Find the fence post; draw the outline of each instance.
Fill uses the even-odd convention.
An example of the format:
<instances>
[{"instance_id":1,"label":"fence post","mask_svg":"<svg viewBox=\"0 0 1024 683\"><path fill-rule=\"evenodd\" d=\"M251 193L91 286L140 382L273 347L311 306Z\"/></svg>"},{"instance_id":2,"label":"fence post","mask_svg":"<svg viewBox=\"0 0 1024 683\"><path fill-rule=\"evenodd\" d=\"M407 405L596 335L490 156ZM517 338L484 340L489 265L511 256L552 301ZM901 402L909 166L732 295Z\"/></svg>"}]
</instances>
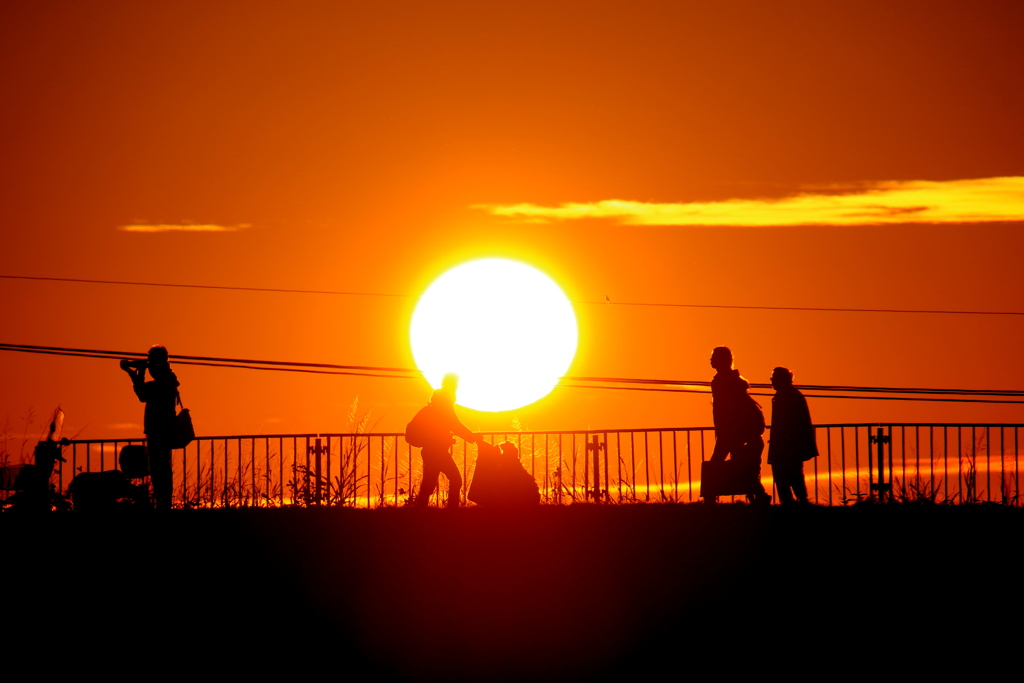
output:
<instances>
[{"instance_id":1,"label":"fence post","mask_svg":"<svg viewBox=\"0 0 1024 683\"><path fill-rule=\"evenodd\" d=\"M602 501L602 497L600 479L600 452L605 449L605 444L600 442L600 437L595 434L590 442L587 443L587 452L593 452L593 465L592 474L593 485L592 490L588 492L588 496L593 497L594 501L598 503Z\"/></svg>"},{"instance_id":2,"label":"fence post","mask_svg":"<svg viewBox=\"0 0 1024 683\"><path fill-rule=\"evenodd\" d=\"M315 438L314 446L306 448L315 456L314 465L314 477L315 483L314 502L318 505L322 503L322 485L321 472L322 456L326 450L322 446L322 442L321 438Z\"/></svg>"},{"instance_id":3,"label":"fence post","mask_svg":"<svg viewBox=\"0 0 1024 683\"><path fill-rule=\"evenodd\" d=\"M872 474L871 451L870 444L875 444L877 448L877 481L870 482L870 490L877 493L877 500L884 503L888 492L891 499L892 482L885 482L885 459L886 445L891 443L891 433L887 436L883 427L879 425L876 436L871 434L871 428L868 429L869 437L869 479ZM890 462L891 460L891 447L890 449Z\"/></svg>"}]
</instances>

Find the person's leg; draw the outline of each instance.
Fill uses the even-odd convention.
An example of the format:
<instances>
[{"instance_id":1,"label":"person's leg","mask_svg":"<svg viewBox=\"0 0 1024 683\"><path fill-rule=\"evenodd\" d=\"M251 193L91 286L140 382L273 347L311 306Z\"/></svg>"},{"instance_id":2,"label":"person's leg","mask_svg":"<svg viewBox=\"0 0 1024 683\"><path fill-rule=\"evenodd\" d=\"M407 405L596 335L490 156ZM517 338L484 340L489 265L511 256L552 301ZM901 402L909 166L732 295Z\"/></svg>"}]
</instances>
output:
<instances>
[{"instance_id":1,"label":"person's leg","mask_svg":"<svg viewBox=\"0 0 1024 683\"><path fill-rule=\"evenodd\" d=\"M147 448L149 459L150 474L153 493L157 509L168 509L172 508L173 486L173 475L171 459L171 448L166 442L156 439L148 439Z\"/></svg>"},{"instance_id":2,"label":"person's leg","mask_svg":"<svg viewBox=\"0 0 1024 683\"><path fill-rule=\"evenodd\" d=\"M771 496L767 494L760 480L761 466L761 456L764 449L764 442L761 437L757 437L746 443L741 447L736 449L737 453L732 454L734 458L738 458L748 470L751 481L751 489L747 499L752 503L761 504L770 504Z\"/></svg>"},{"instance_id":3,"label":"person's leg","mask_svg":"<svg viewBox=\"0 0 1024 683\"><path fill-rule=\"evenodd\" d=\"M438 454L428 453L421 452L423 467L423 472L421 484L419 492L414 501L414 505L420 508L424 508L428 507L430 498L438 484L438 476L441 470Z\"/></svg>"},{"instance_id":4,"label":"person's leg","mask_svg":"<svg viewBox=\"0 0 1024 683\"><path fill-rule=\"evenodd\" d=\"M772 472L780 502L785 505L795 502L791 491L792 485L792 476L790 470L786 465L780 464L771 464Z\"/></svg>"},{"instance_id":5,"label":"person's leg","mask_svg":"<svg viewBox=\"0 0 1024 683\"><path fill-rule=\"evenodd\" d=\"M447 507L452 508L458 507L461 501L462 477L454 460L450 454L446 454L445 458L441 459L440 472L446 476L449 481Z\"/></svg>"},{"instance_id":6,"label":"person's leg","mask_svg":"<svg viewBox=\"0 0 1024 683\"><path fill-rule=\"evenodd\" d=\"M804 477L802 462L795 466L792 476L792 488L798 501L805 504L809 502L808 494Z\"/></svg>"}]
</instances>

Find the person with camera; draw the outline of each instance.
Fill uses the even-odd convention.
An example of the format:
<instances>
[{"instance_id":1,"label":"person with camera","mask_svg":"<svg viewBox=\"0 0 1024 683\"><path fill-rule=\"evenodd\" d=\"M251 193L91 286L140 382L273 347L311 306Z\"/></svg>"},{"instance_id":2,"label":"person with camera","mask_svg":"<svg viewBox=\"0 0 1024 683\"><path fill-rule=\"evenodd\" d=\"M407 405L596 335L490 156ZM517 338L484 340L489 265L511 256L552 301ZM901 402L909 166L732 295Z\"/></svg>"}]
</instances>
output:
<instances>
[{"instance_id":1,"label":"person with camera","mask_svg":"<svg viewBox=\"0 0 1024 683\"><path fill-rule=\"evenodd\" d=\"M161 345L156 345L148 350L147 359L121 361L119 366L131 376L134 391L140 402L145 403L144 422L151 480L157 509L171 509L173 489L173 476L171 460L171 445L175 421L179 382L170 367L167 349ZM147 368L152 381L145 381Z\"/></svg>"}]
</instances>

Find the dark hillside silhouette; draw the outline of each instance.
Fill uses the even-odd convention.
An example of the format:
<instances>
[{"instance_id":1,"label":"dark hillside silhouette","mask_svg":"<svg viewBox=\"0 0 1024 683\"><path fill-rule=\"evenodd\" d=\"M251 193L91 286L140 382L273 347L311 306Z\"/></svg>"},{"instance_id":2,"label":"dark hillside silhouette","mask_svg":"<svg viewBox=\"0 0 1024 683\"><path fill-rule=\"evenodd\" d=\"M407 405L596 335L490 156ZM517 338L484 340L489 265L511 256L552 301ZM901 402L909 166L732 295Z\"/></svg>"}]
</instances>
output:
<instances>
[{"instance_id":1,"label":"dark hillside silhouette","mask_svg":"<svg viewBox=\"0 0 1024 683\"><path fill-rule=\"evenodd\" d=\"M827 678L880 666L895 677L967 673L983 679L1003 676L1016 648L1017 631L1004 620L1024 609L1024 597L1011 583L998 591L982 589L972 577L1014 577L1018 563L1010 546L1024 520L1024 510L999 506L968 507L863 505L852 508L760 509L749 505L574 506L446 511L319 509L188 511L167 515L4 515L5 570L18 581L5 595L7 646L12 653L37 644L44 633L53 664L90 662L116 649L117 667L151 669L154 636L165 654L159 669L168 676L292 676L324 665L342 678L409 681L557 681L636 680L638 672L685 672L689 676L766 674L780 653L798 652L798 669L808 677ZM429 584L450 587L443 597L422 589ZM771 607L778 595L785 596L785 608ZM880 664L877 650L896 653Z\"/></svg>"}]
</instances>

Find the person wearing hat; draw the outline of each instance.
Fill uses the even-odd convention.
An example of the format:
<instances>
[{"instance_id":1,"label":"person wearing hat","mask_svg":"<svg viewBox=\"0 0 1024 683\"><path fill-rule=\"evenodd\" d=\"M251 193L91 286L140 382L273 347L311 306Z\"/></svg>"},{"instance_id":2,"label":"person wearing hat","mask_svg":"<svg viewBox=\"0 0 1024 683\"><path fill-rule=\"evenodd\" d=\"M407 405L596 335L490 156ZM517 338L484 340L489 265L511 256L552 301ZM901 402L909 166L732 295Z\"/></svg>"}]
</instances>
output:
<instances>
[{"instance_id":1,"label":"person wearing hat","mask_svg":"<svg viewBox=\"0 0 1024 683\"><path fill-rule=\"evenodd\" d=\"M429 436L421 451L423 466L423 477L420 490L414 502L415 507L424 508L428 506L430 497L438 486L438 476L443 473L449 481L447 505L448 509L459 507L462 484L462 477L450 451L451 447L455 442L453 434L473 443L477 443L477 436L461 423L454 410L459 376L453 373L447 373L442 380L442 387L434 391L430 400L430 417Z\"/></svg>"},{"instance_id":2,"label":"person wearing hat","mask_svg":"<svg viewBox=\"0 0 1024 683\"><path fill-rule=\"evenodd\" d=\"M140 402L145 403L144 422L151 480L155 502L158 509L171 509L173 489L173 474L171 460L171 441L173 433L179 382L170 367L167 349L161 345L156 345L149 349L146 361L121 361L121 368L131 376L134 391ZM153 380L146 381L145 376L147 368Z\"/></svg>"},{"instance_id":3,"label":"person wearing hat","mask_svg":"<svg viewBox=\"0 0 1024 683\"><path fill-rule=\"evenodd\" d=\"M818 456L815 434L805 397L793 384L793 373L785 367L775 367L771 379L771 383L776 392L772 400L771 426L767 461L770 465L780 501L784 504L809 503L807 490L803 472L803 463Z\"/></svg>"}]
</instances>

